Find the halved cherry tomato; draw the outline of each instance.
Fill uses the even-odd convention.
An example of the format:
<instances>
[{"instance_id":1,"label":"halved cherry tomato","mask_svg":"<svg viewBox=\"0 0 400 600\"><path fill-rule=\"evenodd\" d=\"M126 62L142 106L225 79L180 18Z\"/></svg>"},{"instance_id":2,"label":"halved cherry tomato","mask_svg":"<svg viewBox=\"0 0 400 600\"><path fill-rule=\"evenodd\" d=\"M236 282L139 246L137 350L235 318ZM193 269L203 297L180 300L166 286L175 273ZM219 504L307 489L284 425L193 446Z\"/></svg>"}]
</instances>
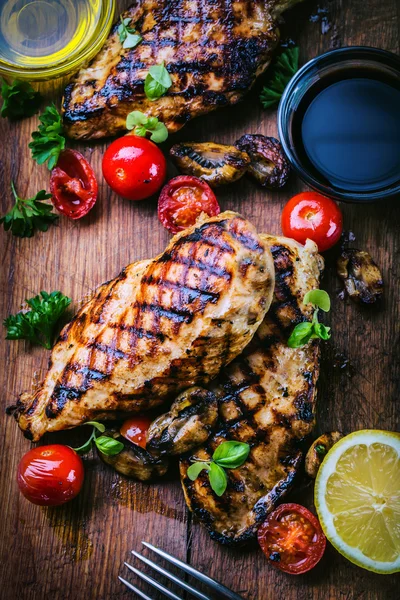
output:
<instances>
[{"instance_id":1,"label":"halved cherry tomato","mask_svg":"<svg viewBox=\"0 0 400 600\"><path fill-rule=\"evenodd\" d=\"M213 192L208 184L197 177L182 175L174 178L165 185L161 192L158 205L158 215L161 222L170 232L174 234L194 224L198 216L203 212L210 216L214 216L220 214L220 208Z\"/></svg>"},{"instance_id":2,"label":"halved cherry tomato","mask_svg":"<svg viewBox=\"0 0 400 600\"><path fill-rule=\"evenodd\" d=\"M106 151L103 158L103 174L109 186L119 195L129 200L138 201L150 197L160 189L166 177L166 161L162 152L155 143L143 137L128 135L113 141Z\"/></svg>"},{"instance_id":3,"label":"halved cherry tomato","mask_svg":"<svg viewBox=\"0 0 400 600\"><path fill-rule=\"evenodd\" d=\"M313 568L320 560L325 552L326 540L318 520L306 507L293 503L288 503L281 505L267 516L266 520L261 526L258 532L258 541L270 564L287 573L294 574L302 574Z\"/></svg>"},{"instance_id":4,"label":"halved cherry tomato","mask_svg":"<svg viewBox=\"0 0 400 600\"><path fill-rule=\"evenodd\" d=\"M145 416L137 416L132 418L125 421L120 429L120 434L130 441L144 448L146 447L146 435L149 428L153 420L149 417Z\"/></svg>"},{"instance_id":5,"label":"halved cherry tomato","mask_svg":"<svg viewBox=\"0 0 400 600\"><path fill-rule=\"evenodd\" d=\"M22 457L18 467L17 480L20 491L28 500L34 504L46 506L57 506L63 504L76 497L80 491L84 480L84 469L82 460L74 450L67 446L55 444L33 448Z\"/></svg>"},{"instance_id":6,"label":"halved cherry tomato","mask_svg":"<svg viewBox=\"0 0 400 600\"><path fill-rule=\"evenodd\" d=\"M92 209L97 199L98 189L97 181L93 170L82 154L75 150L67 149L61 153L56 166L52 171L50 183L53 204L58 211L68 217L75 220L83 217Z\"/></svg>"},{"instance_id":7,"label":"halved cherry tomato","mask_svg":"<svg viewBox=\"0 0 400 600\"><path fill-rule=\"evenodd\" d=\"M285 206L282 213L282 231L285 236L293 238L300 243L304 244L308 238L316 243L320 252L327 250L337 243L341 236L342 232L342 214L338 206L335 201L316 192L309 192L301 193L293 197Z\"/></svg>"}]
</instances>

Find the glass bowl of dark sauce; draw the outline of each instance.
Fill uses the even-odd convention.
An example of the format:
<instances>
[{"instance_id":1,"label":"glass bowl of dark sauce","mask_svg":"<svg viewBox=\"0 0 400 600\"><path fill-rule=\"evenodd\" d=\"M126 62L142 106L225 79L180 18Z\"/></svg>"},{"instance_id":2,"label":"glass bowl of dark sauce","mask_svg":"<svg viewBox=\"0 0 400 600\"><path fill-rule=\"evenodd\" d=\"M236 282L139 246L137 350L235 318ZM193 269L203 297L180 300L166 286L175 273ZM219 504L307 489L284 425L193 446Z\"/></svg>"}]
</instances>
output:
<instances>
[{"instance_id":1,"label":"glass bowl of dark sauce","mask_svg":"<svg viewBox=\"0 0 400 600\"><path fill-rule=\"evenodd\" d=\"M341 201L354 202L368 202L400 195L400 57L383 50L366 47L345 47L316 57L301 68L289 83L282 97L278 112L278 125L280 138L286 154L293 167L305 182L322 193Z\"/></svg>"}]
</instances>

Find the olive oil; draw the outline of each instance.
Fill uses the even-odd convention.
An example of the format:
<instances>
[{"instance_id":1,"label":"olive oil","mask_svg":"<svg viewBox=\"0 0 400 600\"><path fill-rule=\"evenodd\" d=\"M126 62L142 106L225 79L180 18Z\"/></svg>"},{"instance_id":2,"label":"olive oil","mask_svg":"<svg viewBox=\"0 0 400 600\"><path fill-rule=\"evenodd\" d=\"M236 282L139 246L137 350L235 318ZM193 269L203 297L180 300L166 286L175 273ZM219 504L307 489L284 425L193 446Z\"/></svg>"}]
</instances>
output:
<instances>
[{"instance_id":1,"label":"olive oil","mask_svg":"<svg viewBox=\"0 0 400 600\"><path fill-rule=\"evenodd\" d=\"M54 67L68 61L70 57L78 55L84 51L90 39L95 35L102 12L103 0L0 0L0 61L11 68L44 69Z\"/></svg>"}]
</instances>

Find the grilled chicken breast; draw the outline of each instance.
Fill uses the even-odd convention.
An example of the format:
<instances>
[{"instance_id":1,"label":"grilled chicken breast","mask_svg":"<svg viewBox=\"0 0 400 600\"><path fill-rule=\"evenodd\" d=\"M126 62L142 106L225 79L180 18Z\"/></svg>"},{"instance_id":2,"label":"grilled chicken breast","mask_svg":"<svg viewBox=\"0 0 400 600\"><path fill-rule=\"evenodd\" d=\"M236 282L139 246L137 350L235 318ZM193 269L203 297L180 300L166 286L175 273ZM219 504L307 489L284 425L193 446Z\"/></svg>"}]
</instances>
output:
<instances>
[{"instance_id":1,"label":"grilled chicken breast","mask_svg":"<svg viewBox=\"0 0 400 600\"><path fill-rule=\"evenodd\" d=\"M276 280L274 297L271 307L257 333L241 355L223 370L211 388L217 396L219 408L219 421L214 434L202 448L180 460L181 479L188 506L209 531L212 538L224 544L245 542L256 534L258 526L291 485L301 460L298 442L310 433L313 427L316 396L316 386L319 370L319 342L315 340L303 347L295 349L287 347L287 339L295 324L312 318L310 305L305 306L302 301L306 291L318 287L323 264L315 243L308 241L304 248L292 240L270 236L260 236L270 248L274 259ZM223 497L214 495L204 470L194 482L187 477L187 471L192 459L210 460L215 449L223 440L235 440L249 443L251 447L249 458L242 467L227 471L228 487Z\"/></svg>"},{"instance_id":2,"label":"grilled chicken breast","mask_svg":"<svg viewBox=\"0 0 400 600\"><path fill-rule=\"evenodd\" d=\"M133 49L123 49L116 24L102 50L89 64L80 70L66 89L63 102L64 128L70 137L78 139L93 139L113 135L126 130L126 117L132 110L139 110L164 122L170 132L177 131L190 119L225 105L237 103L253 84L258 76L266 70L279 39L277 20L282 11L301 0L137 0L121 17L131 19L129 26L142 36L142 42ZM164 61L174 83L164 96L154 101L147 99L144 92L144 82L150 67Z\"/></svg>"},{"instance_id":3,"label":"grilled chicken breast","mask_svg":"<svg viewBox=\"0 0 400 600\"><path fill-rule=\"evenodd\" d=\"M196 225L175 236L165 251L156 258L128 266L116 279L101 286L95 295L65 328L52 352L48 373L41 387L33 394L22 394L15 412L20 427L28 438L37 441L45 432L70 428L92 419L108 419L152 408L188 386L207 383L217 375L221 368L233 360L249 342L262 321L271 303L274 285L274 271L271 253L249 222L235 213L226 212Z\"/></svg>"}]
</instances>

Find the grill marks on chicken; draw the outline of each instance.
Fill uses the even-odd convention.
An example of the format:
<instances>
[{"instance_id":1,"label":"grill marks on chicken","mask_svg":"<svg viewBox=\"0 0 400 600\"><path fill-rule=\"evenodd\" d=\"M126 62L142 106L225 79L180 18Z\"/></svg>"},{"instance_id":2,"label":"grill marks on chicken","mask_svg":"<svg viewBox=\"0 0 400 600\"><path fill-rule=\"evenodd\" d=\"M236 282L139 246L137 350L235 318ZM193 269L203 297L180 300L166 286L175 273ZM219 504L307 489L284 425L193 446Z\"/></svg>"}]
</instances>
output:
<instances>
[{"instance_id":1,"label":"grill marks on chicken","mask_svg":"<svg viewBox=\"0 0 400 600\"><path fill-rule=\"evenodd\" d=\"M93 418L117 418L123 415L150 409L188 386L206 383L216 376L221 368L238 355L252 338L270 305L274 284L274 272L271 254L249 223L239 215L227 212L188 229L174 237L165 251L155 259L130 265L114 280L100 287L92 300L87 303L65 329L52 352L49 370L44 382L35 394L22 394L15 415L26 436L36 441L46 432L73 427Z\"/></svg>"},{"instance_id":2,"label":"grill marks on chicken","mask_svg":"<svg viewBox=\"0 0 400 600\"><path fill-rule=\"evenodd\" d=\"M181 460L180 467L183 488L188 506L207 528L212 538L224 544L242 543L255 536L258 526L292 484L301 460L301 453L298 442L312 431L314 420L317 381L319 372L319 344L316 339L305 347L292 349L287 346L287 339L294 325L312 318L311 307L303 305L302 300L308 290L318 287L323 264L315 244L309 241L304 248L292 240L270 236L260 236L270 248L274 259L276 280L274 298L270 309L253 339L241 355L222 371L211 387L218 400L219 420L215 435L197 452ZM192 458L209 460L217 446L224 440L235 440L249 443L251 447L249 458L241 468L227 471L229 488L219 499L211 489L207 476L204 471L194 483L185 475Z\"/></svg>"},{"instance_id":3,"label":"grill marks on chicken","mask_svg":"<svg viewBox=\"0 0 400 600\"><path fill-rule=\"evenodd\" d=\"M133 110L140 110L163 121L170 132L177 131L190 119L225 105L234 104L251 88L256 78L268 67L279 38L276 22L281 12L300 0L137 0L123 15L142 37L142 42L134 49L123 49L115 25L104 47L88 66L81 69L65 90L63 108L65 132L71 137L79 139L93 139L115 134L126 129L126 116ZM164 61L174 83L165 96L154 101L148 100L144 93L144 83L149 67Z\"/></svg>"}]
</instances>

